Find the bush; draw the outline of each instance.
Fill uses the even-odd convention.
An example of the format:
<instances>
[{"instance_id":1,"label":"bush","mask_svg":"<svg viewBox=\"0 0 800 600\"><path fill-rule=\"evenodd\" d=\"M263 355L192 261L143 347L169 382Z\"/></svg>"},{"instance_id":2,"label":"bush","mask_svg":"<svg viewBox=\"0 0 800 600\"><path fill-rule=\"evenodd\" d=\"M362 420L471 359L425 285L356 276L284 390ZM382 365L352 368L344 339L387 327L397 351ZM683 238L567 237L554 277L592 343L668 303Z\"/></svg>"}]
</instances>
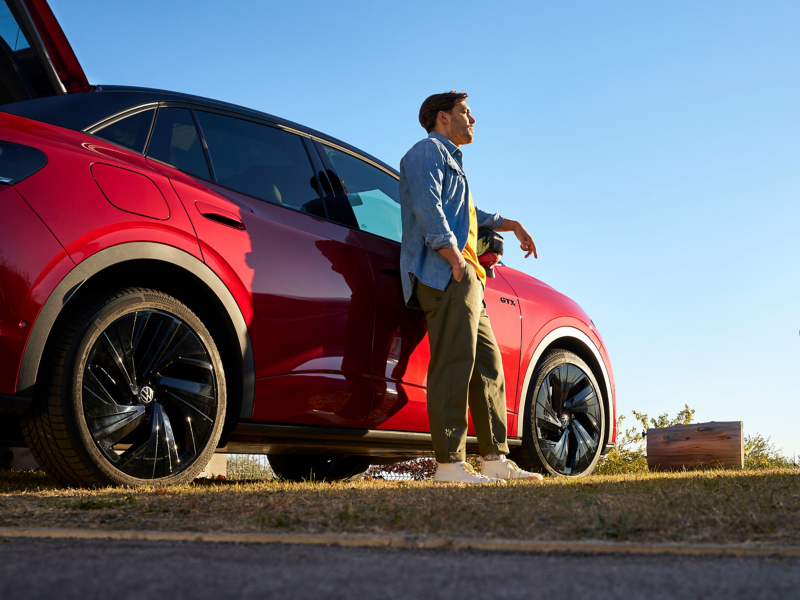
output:
<instances>
[{"instance_id":1,"label":"bush","mask_svg":"<svg viewBox=\"0 0 800 600\"><path fill-rule=\"evenodd\" d=\"M236 454L228 454L226 465L227 473L226 478L230 480L247 481L271 479L276 478L275 474L270 466L266 456L262 455Z\"/></svg>"},{"instance_id":2,"label":"bush","mask_svg":"<svg viewBox=\"0 0 800 600\"><path fill-rule=\"evenodd\" d=\"M781 454L770 441L770 437L764 438L760 433L753 436L746 436L744 443L745 450L744 463L745 469L783 468L800 466L796 458L793 460Z\"/></svg>"}]
</instances>

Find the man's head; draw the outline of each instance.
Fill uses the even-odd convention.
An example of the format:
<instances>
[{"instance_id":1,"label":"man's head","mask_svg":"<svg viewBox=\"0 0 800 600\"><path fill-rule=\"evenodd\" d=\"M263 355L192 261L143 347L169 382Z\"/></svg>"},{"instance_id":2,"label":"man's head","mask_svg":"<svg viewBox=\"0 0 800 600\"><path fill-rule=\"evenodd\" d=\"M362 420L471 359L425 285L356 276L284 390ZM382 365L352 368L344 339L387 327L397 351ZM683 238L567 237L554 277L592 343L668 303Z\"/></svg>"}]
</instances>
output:
<instances>
[{"instance_id":1,"label":"man's head","mask_svg":"<svg viewBox=\"0 0 800 600\"><path fill-rule=\"evenodd\" d=\"M466 103L468 94L464 92L459 93L453 90L447 93L435 94L427 98L420 107L419 118L420 123L428 133L434 132L442 134L458 146L471 143L474 138L473 125L476 121L471 115L470 110Z\"/></svg>"}]
</instances>

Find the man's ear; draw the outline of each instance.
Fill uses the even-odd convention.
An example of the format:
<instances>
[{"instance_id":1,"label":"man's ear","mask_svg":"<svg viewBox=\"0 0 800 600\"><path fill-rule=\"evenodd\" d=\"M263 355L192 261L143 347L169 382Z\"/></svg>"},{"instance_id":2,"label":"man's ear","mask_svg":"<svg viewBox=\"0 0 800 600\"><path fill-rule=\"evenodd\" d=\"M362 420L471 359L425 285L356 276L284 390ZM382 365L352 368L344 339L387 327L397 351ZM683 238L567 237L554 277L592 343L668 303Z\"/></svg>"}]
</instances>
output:
<instances>
[{"instance_id":1,"label":"man's ear","mask_svg":"<svg viewBox=\"0 0 800 600\"><path fill-rule=\"evenodd\" d=\"M444 123L445 125L449 125L449 115L444 111L440 111L437 115L437 119Z\"/></svg>"}]
</instances>

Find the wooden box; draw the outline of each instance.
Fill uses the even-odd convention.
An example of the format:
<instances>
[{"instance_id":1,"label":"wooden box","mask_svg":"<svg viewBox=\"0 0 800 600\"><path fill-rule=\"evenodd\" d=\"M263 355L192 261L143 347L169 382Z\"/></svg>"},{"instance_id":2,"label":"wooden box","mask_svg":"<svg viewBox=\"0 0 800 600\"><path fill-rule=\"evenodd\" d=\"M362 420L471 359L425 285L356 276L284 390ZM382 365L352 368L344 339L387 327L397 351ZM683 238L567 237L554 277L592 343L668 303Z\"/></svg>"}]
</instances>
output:
<instances>
[{"instance_id":1,"label":"wooden box","mask_svg":"<svg viewBox=\"0 0 800 600\"><path fill-rule=\"evenodd\" d=\"M665 428L648 429L646 434L648 467L652 471L689 470L699 468L715 468L742 469L744 462L744 441L742 421L735 422L713 422L682 425Z\"/></svg>"}]
</instances>

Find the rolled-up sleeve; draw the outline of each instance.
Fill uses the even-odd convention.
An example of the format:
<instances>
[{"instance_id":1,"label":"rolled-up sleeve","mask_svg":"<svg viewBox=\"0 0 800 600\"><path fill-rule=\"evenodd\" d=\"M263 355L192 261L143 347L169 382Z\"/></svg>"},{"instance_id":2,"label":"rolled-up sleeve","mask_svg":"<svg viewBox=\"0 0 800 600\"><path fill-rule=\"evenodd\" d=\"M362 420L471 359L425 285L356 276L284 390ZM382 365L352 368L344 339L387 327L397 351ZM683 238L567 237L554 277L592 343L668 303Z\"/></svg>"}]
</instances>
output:
<instances>
[{"instance_id":1,"label":"rolled-up sleeve","mask_svg":"<svg viewBox=\"0 0 800 600\"><path fill-rule=\"evenodd\" d=\"M457 246L457 237L450 228L442 208L442 192L445 170L444 158L435 143L422 143L403 159L401 167L407 179L412 200L412 210L425 234L425 244L434 250Z\"/></svg>"},{"instance_id":2,"label":"rolled-up sleeve","mask_svg":"<svg viewBox=\"0 0 800 600\"><path fill-rule=\"evenodd\" d=\"M478 224L478 227L484 229L494 230L501 226L504 219L499 213L489 213L476 207L476 212Z\"/></svg>"}]
</instances>

